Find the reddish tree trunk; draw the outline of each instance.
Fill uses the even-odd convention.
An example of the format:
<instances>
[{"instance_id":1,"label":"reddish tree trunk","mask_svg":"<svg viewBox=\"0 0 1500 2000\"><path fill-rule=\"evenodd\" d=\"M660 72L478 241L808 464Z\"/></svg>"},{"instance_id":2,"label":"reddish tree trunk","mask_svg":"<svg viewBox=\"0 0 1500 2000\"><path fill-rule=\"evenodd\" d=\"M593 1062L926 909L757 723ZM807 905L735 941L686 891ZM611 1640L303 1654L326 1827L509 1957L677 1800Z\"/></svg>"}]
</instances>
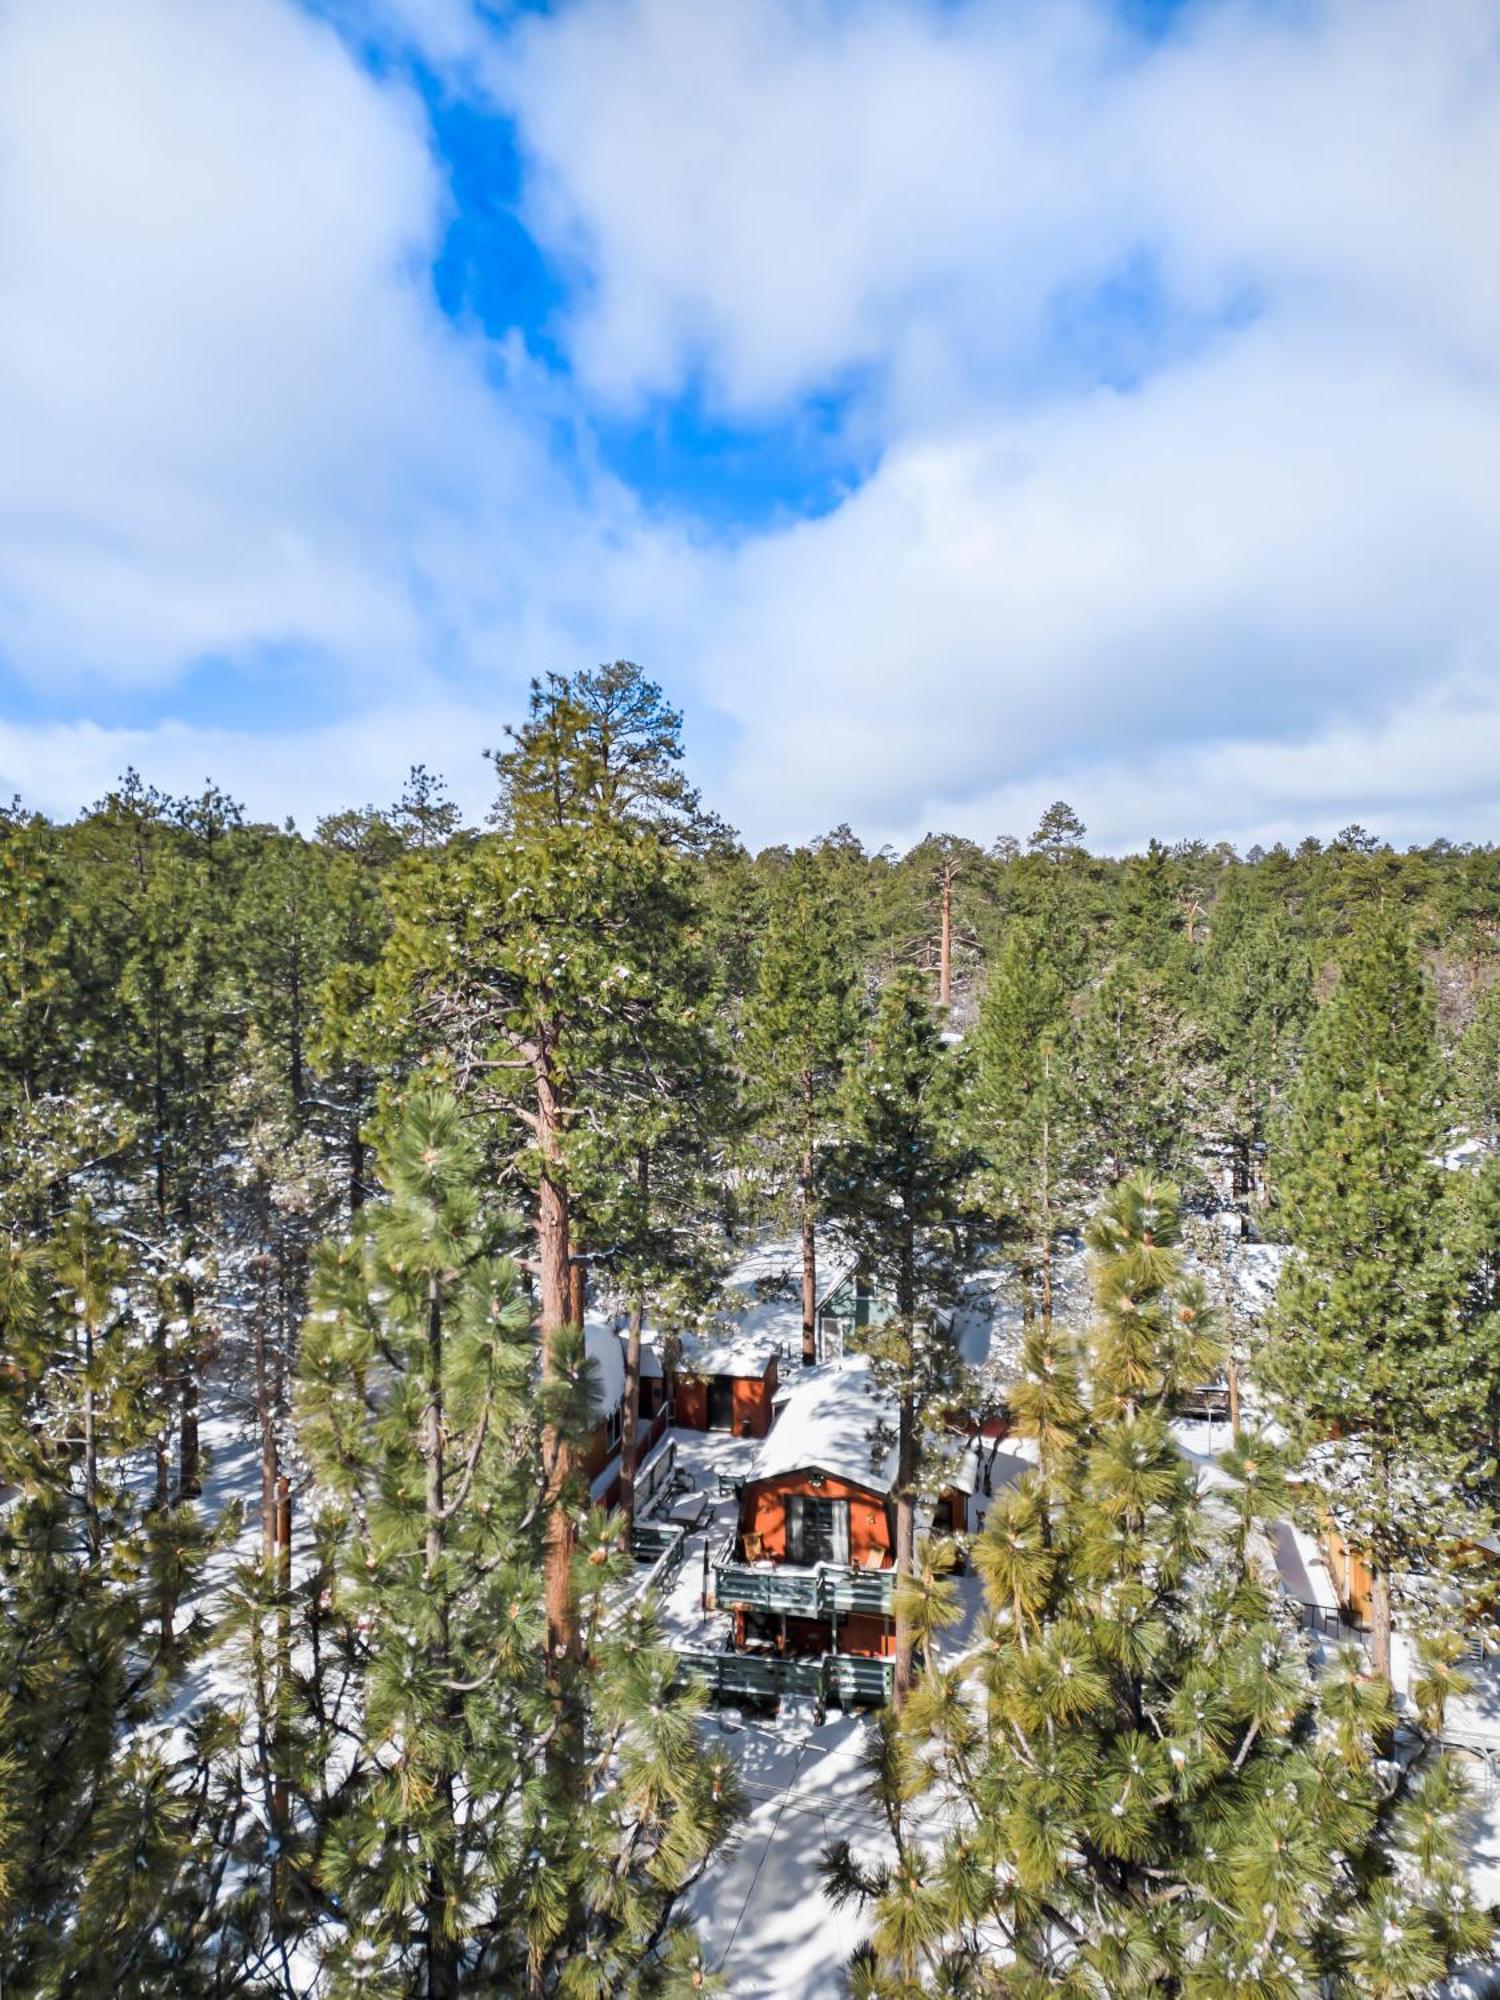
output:
<instances>
[{"instance_id":1,"label":"reddish tree trunk","mask_svg":"<svg viewBox=\"0 0 1500 2000\"><path fill-rule=\"evenodd\" d=\"M644 1294L638 1292L632 1303L628 1324L622 1404L619 1506L628 1526L634 1522L635 1480L638 1453L640 1362L645 1306ZM644 1148L637 1157L637 1187L644 1216L649 1196L650 1154Z\"/></svg>"},{"instance_id":2,"label":"reddish tree trunk","mask_svg":"<svg viewBox=\"0 0 1500 2000\"><path fill-rule=\"evenodd\" d=\"M542 1163L536 1224L540 1332L544 1373L556 1380L562 1373L560 1338L570 1323L571 1294L568 1196L561 1162L561 1102L544 1056L537 1063L537 1141ZM547 1647L550 1657L576 1653L579 1639L573 1600L571 1569L577 1534L566 1505L566 1491L573 1468L572 1443L552 1424L543 1429L543 1449L547 1472L545 1495L544 1592L547 1622Z\"/></svg>"},{"instance_id":3,"label":"reddish tree trunk","mask_svg":"<svg viewBox=\"0 0 1500 2000\"><path fill-rule=\"evenodd\" d=\"M799 1191L802 1262L802 1360L805 1366L817 1362L816 1324L817 1275L814 1122L814 1080L810 1069L803 1074L804 1129Z\"/></svg>"}]
</instances>

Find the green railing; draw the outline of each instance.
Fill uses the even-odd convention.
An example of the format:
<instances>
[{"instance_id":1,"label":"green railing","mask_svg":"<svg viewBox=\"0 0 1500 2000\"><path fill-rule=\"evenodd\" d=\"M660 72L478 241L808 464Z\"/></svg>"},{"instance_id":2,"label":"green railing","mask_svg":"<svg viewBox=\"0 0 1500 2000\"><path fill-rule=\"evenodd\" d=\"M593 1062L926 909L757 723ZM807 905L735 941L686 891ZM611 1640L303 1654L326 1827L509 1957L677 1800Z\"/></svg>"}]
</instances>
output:
<instances>
[{"instance_id":1,"label":"green railing","mask_svg":"<svg viewBox=\"0 0 1500 2000\"><path fill-rule=\"evenodd\" d=\"M836 1654L826 1657L826 1697L845 1709L858 1705L882 1705L890 1700L893 1664L885 1659Z\"/></svg>"},{"instance_id":2,"label":"green railing","mask_svg":"<svg viewBox=\"0 0 1500 2000\"><path fill-rule=\"evenodd\" d=\"M683 1675L703 1682L714 1696L735 1699L777 1699L786 1695L803 1695L846 1708L858 1705L880 1705L890 1700L891 1662L882 1659L833 1654L815 1660L735 1652L683 1650L678 1654Z\"/></svg>"},{"instance_id":3,"label":"green railing","mask_svg":"<svg viewBox=\"0 0 1500 2000\"><path fill-rule=\"evenodd\" d=\"M891 1570L827 1569L821 1573L829 1609L837 1613L853 1611L872 1611L889 1616L893 1614L895 1571Z\"/></svg>"},{"instance_id":4,"label":"green railing","mask_svg":"<svg viewBox=\"0 0 1500 2000\"><path fill-rule=\"evenodd\" d=\"M650 1563L652 1568L648 1583L649 1587L662 1588L676 1573L685 1558L688 1536L686 1527L679 1523L658 1523L646 1521L634 1523L631 1535L631 1551L637 1561Z\"/></svg>"},{"instance_id":5,"label":"green railing","mask_svg":"<svg viewBox=\"0 0 1500 2000\"><path fill-rule=\"evenodd\" d=\"M894 1597L894 1571L823 1565L811 1570L775 1565L761 1567L726 1561L715 1566L717 1604L722 1608L741 1607L800 1617L823 1618L859 1610L892 1616Z\"/></svg>"}]
</instances>

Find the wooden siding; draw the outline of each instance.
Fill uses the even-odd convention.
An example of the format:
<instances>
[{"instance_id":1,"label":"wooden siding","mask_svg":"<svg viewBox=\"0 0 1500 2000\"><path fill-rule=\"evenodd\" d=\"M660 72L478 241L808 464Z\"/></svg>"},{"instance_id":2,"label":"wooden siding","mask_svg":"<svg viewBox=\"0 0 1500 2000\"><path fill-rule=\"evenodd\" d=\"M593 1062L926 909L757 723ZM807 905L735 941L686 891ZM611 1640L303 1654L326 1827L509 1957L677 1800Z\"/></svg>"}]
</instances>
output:
<instances>
[{"instance_id":1,"label":"wooden siding","mask_svg":"<svg viewBox=\"0 0 1500 2000\"><path fill-rule=\"evenodd\" d=\"M885 1499L871 1490L828 1474L815 1486L810 1468L749 1484L743 1496L740 1519L741 1551L745 1548L745 1536L759 1537L760 1555L773 1561L786 1561L786 1500L793 1495L849 1501L850 1561L854 1567L889 1566L894 1559L889 1513Z\"/></svg>"},{"instance_id":2,"label":"wooden siding","mask_svg":"<svg viewBox=\"0 0 1500 2000\"><path fill-rule=\"evenodd\" d=\"M774 1414L773 1401L778 1386L776 1362L773 1357L761 1379L730 1378L732 1419L730 1427L734 1435L764 1437L771 1428ZM708 1384L706 1379L678 1376L674 1388L676 1422L683 1428L701 1431L708 1430Z\"/></svg>"}]
</instances>

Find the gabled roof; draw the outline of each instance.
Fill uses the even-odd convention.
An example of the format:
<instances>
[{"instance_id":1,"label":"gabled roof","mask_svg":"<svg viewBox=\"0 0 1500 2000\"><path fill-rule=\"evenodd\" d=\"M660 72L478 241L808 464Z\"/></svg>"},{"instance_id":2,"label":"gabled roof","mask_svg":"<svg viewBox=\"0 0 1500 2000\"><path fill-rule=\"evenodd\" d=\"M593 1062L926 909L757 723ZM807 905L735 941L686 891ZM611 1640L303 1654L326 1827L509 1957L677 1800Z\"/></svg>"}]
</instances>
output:
<instances>
[{"instance_id":1,"label":"gabled roof","mask_svg":"<svg viewBox=\"0 0 1500 2000\"><path fill-rule=\"evenodd\" d=\"M879 1493L889 1493L894 1480L896 1456L893 1444L874 1450L874 1433L879 1424L894 1427L894 1404L879 1388L867 1357L852 1355L800 1371L779 1400L780 1414L748 1469L747 1479L756 1482L817 1469Z\"/></svg>"}]
</instances>

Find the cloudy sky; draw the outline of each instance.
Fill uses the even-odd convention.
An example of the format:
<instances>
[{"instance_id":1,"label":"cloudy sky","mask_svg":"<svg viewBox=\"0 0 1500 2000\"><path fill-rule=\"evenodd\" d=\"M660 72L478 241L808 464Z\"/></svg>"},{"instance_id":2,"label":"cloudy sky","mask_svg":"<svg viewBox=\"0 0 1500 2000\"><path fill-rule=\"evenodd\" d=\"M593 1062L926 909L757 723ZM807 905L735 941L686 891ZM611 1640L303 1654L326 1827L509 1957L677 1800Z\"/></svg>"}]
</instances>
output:
<instances>
[{"instance_id":1,"label":"cloudy sky","mask_svg":"<svg viewBox=\"0 0 1500 2000\"><path fill-rule=\"evenodd\" d=\"M638 658L684 708L694 772L751 841L805 837L846 819L872 841L1027 831L1048 799L1068 796L1104 847L1196 833L1246 844L1363 822L1390 838L1500 839L1500 13L1492 0L437 0L0 0L0 789L62 813L98 797L127 762L176 790L213 775L266 817L392 797L413 760L437 767L475 811L489 796L483 759L534 672Z\"/></svg>"}]
</instances>

